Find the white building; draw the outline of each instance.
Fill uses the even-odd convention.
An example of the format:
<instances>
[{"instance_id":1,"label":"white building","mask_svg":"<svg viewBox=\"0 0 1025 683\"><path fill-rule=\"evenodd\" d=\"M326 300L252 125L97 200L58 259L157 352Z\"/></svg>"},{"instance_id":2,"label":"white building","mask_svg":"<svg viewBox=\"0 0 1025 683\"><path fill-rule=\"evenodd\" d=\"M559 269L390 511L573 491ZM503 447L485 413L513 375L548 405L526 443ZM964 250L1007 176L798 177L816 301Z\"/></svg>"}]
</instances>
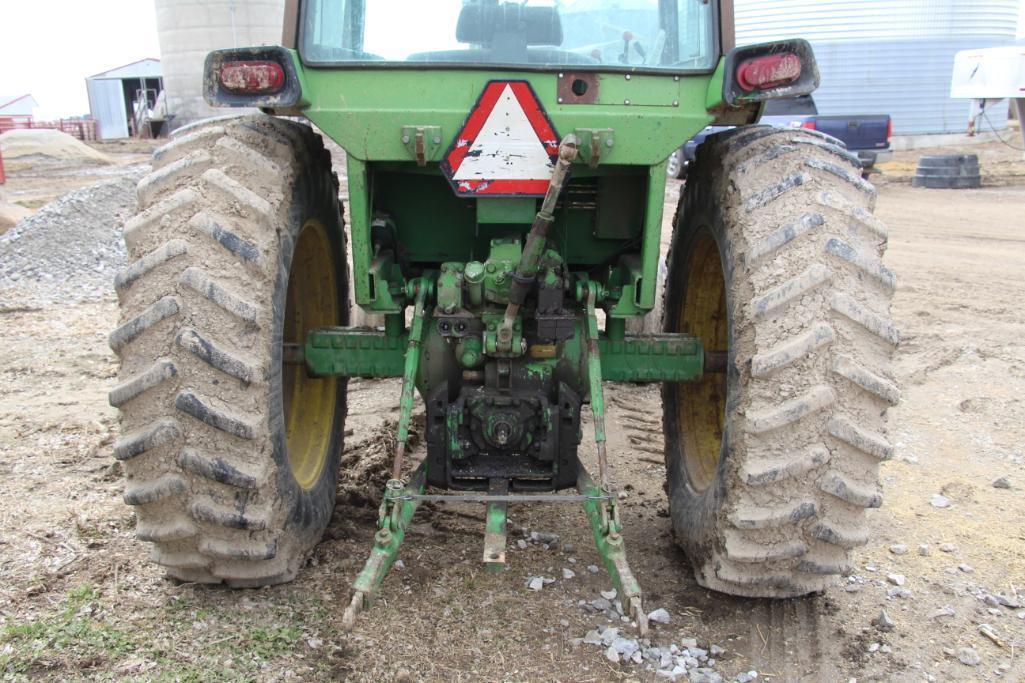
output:
<instances>
[{"instance_id":1,"label":"white building","mask_svg":"<svg viewBox=\"0 0 1025 683\"><path fill-rule=\"evenodd\" d=\"M34 116L34 111L40 106L31 94L24 94L19 96L10 96L0 95L0 117L31 118Z\"/></svg>"},{"instance_id":2,"label":"white building","mask_svg":"<svg viewBox=\"0 0 1025 683\"><path fill-rule=\"evenodd\" d=\"M151 58L141 60L88 77L86 83L91 115L98 123L99 135L101 139L125 138L138 133L138 122L143 119L136 114L144 109L149 110L156 106L163 90L163 80L160 60Z\"/></svg>"}]
</instances>

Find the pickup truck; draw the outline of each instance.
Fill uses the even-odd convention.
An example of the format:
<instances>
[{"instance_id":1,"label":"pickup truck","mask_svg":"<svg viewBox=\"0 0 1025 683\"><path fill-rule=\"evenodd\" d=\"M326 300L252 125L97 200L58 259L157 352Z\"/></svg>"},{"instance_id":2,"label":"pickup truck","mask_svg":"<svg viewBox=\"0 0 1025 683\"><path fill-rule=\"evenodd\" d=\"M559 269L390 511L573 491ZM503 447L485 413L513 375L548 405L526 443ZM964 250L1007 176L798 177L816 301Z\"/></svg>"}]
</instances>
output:
<instances>
[{"instance_id":1,"label":"pickup truck","mask_svg":"<svg viewBox=\"0 0 1025 683\"><path fill-rule=\"evenodd\" d=\"M891 155L890 140L892 136L892 121L890 115L834 116L823 116L818 114L816 105L810 95L773 100L767 102L759 123L782 127L803 128L816 130L838 139L845 144L850 151L858 156L862 164L862 175L867 178L876 163ZM700 132L670 157L667 173L670 177L683 178L687 167L694 159L697 146L708 136L729 128L718 126L709 126Z\"/></svg>"}]
</instances>

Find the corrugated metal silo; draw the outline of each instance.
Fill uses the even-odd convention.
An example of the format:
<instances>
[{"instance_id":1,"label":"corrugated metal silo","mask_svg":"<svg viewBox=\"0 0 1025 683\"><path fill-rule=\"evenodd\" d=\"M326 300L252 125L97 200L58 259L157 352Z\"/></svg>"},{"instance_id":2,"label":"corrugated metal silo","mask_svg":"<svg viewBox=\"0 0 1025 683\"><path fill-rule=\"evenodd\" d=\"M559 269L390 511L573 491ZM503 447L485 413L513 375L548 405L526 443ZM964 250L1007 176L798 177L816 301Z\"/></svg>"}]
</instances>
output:
<instances>
[{"instance_id":1,"label":"corrugated metal silo","mask_svg":"<svg viewBox=\"0 0 1025 683\"><path fill-rule=\"evenodd\" d=\"M802 37L812 42L822 74L822 84L815 96L821 114L891 114L896 134L965 132L969 109L968 102L949 98L954 55L959 50L1003 45L1015 40L1021 3L1017 0L791 0L736 0L737 44L748 44L789 37ZM992 123L999 128L1005 125L1004 117L991 116Z\"/></svg>"},{"instance_id":2,"label":"corrugated metal silo","mask_svg":"<svg viewBox=\"0 0 1025 683\"><path fill-rule=\"evenodd\" d=\"M284 0L155 0L158 35L161 50L168 109L172 116L171 127L176 128L198 119L225 113L208 107L202 97L202 67L207 53L214 49L275 44L281 41Z\"/></svg>"}]
</instances>

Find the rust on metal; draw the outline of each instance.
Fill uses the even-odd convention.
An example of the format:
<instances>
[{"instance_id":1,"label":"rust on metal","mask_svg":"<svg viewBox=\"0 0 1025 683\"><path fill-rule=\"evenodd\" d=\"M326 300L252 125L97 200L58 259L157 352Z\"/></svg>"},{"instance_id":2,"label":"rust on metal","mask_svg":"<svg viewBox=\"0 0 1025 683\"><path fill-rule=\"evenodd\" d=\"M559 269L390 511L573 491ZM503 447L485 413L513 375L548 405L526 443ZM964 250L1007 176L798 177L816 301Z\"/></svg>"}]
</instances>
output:
<instances>
[{"instance_id":1,"label":"rust on metal","mask_svg":"<svg viewBox=\"0 0 1025 683\"><path fill-rule=\"evenodd\" d=\"M578 72L561 72L558 77L557 84L557 94L558 102L562 104L593 104L597 102L600 88L600 81L598 75L594 73Z\"/></svg>"}]
</instances>

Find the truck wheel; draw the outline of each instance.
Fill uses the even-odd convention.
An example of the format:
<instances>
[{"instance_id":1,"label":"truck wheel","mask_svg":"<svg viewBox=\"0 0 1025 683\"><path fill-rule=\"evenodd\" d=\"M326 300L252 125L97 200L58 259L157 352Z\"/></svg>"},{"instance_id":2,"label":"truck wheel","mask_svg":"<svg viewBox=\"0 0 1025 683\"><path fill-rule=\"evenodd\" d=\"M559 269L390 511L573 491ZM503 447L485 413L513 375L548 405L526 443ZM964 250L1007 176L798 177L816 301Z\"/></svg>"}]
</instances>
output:
<instances>
[{"instance_id":1,"label":"truck wheel","mask_svg":"<svg viewBox=\"0 0 1025 683\"><path fill-rule=\"evenodd\" d=\"M306 126L261 115L211 121L182 132L154 154L154 171L138 184L139 213L125 224L124 236L130 263L114 280L121 307L120 326L109 335L110 346L120 358L119 384L110 392L110 403L120 409L122 434L113 451L126 470L125 502L137 508L136 536L152 543L152 559L176 579L244 587L270 585L294 579L306 555L320 538L332 512L344 429L346 382L335 378L308 378L302 365L283 364L283 344L300 342L309 328L347 323L345 255L337 182L320 138Z\"/></svg>"},{"instance_id":2,"label":"truck wheel","mask_svg":"<svg viewBox=\"0 0 1025 683\"><path fill-rule=\"evenodd\" d=\"M758 126L731 130L703 144L677 213L664 304L664 330L697 335L708 352L726 353L725 373L708 373L698 382L663 384L668 496L675 537L692 562L699 585L726 593L756 597L795 597L824 589L835 575L848 571L850 550L867 542L865 510L882 504L877 468L893 451L885 435L885 410L900 398L890 375L891 357L900 338L888 315L895 277L880 261L888 239L885 227L872 215L876 191L860 178L858 160L840 147L804 132Z\"/></svg>"},{"instance_id":3,"label":"truck wheel","mask_svg":"<svg viewBox=\"0 0 1025 683\"><path fill-rule=\"evenodd\" d=\"M679 148L672 153L668 159L666 172L669 179L679 179L683 178L685 174L686 164L683 153L683 149Z\"/></svg>"}]
</instances>

